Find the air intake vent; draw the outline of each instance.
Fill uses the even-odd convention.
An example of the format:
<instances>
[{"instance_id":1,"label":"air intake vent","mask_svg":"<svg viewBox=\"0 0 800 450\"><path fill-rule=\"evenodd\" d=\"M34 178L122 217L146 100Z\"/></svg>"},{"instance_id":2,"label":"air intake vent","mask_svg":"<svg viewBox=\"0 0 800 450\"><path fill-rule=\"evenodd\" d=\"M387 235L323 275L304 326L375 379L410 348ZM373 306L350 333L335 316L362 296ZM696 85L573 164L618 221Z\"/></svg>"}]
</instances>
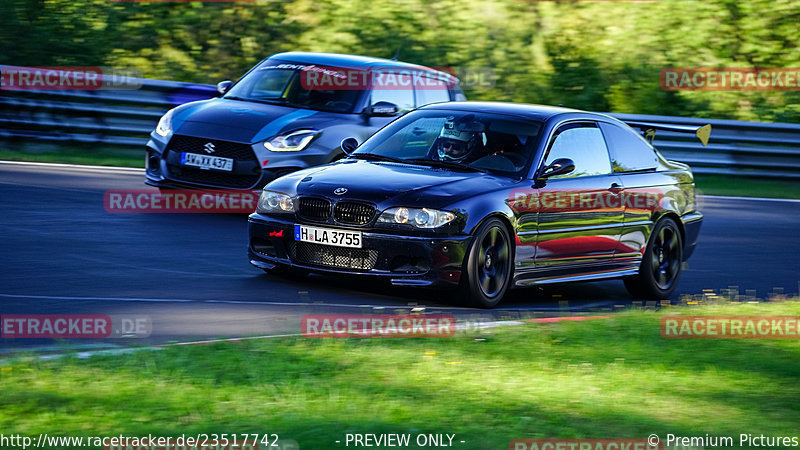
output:
<instances>
[{"instance_id":1,"label":"air intake vent","mask_svg":"<svg viewBox=\"0 0 800 450\"><path fill-rule=\"evenodd\" d=\"M324 199L309 197L303 197L299 199L298 215L303 218L315 221L327 221L330 216L331 206L330 202Z\"/></svg>"},{"instance_id":2,"label":"air intake vent","mask_svg":"<svg viewBox=\"0 0 800 450\"><path fill-rule=\"evenodd\" d=\"M371 249L361 249L336 247L303 242L292 242L288 244L291 258L300 263L314 265L366 271L374 268L378 257L378 251Z\"/></svg>"},{"instance_id":3,"label":"air intake vent","mask_svg":"<svg viewBox=\"0 0 800 450\"><path fill-rule=\"evenodd\" d=\"M356 202L341 201L335 205L334 214L334 218L336 222L344 224L357 225L364 225L370 222L375 213L375 209L372 205Z\"/></svg>"}]
</instances>

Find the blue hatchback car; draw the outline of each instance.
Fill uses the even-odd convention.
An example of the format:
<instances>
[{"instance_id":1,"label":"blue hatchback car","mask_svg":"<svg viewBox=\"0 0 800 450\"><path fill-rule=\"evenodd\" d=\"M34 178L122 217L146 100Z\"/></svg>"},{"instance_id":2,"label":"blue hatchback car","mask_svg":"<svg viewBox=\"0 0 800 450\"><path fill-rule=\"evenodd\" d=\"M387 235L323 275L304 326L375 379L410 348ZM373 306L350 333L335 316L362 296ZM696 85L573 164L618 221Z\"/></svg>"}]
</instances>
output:
<instances>
[{"instance_id":1,"label":"blue hatchback car","mask_svg":"<svg viewBox=\"0 0 800 450\"><path fill-rule=\"evenodd\" d=\"M457 79L447 73L422 66L384 59L337 54L289 52L272 55L254 67L237 82L223 81L217 85L220 97L181 105L169 111L162 117L147 144L146 184L163 188L209 188L258 189L283 174L333 161L344 155L339 145L345 137L353 137L362 142L376 131L406 112L420 106L433 103L466 100Z\"/></svg>"}]
</instances>

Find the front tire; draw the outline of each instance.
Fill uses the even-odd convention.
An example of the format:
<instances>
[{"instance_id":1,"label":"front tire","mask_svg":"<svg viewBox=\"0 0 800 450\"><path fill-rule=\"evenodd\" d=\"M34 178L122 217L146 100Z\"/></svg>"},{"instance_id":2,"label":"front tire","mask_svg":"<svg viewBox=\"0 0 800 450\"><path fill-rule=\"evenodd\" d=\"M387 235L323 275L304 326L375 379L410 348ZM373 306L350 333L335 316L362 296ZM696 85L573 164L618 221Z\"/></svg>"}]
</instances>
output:
<instances>
[{"instance_id":1,"label":"front tire","mask_svg":"<svg viewBox=\"0 0 800 450\"><path fill-rule=\"evenodd\" d=\"M680 231L674 219L667 217L658 222L651 235L639 270L639 274L624 280L627 290L635 297L644 298L667 299L675 289L680 276L682 261L682 255L683 245Z\"/></svg>"},{"instance_id":2,"label":"front tire","mask_svg":"<svg viewBox=\"0 0 800 450\"><path fill-rule=\"evenodd\" d=\"M513 263L511 242L507 228L500 220L492 218L483 223L475 233L466 256L465 265L459 290L460 296L473 306L484 308L491 308L497 305L503 297L510 283Z\"/></svg>"}]
</instances>

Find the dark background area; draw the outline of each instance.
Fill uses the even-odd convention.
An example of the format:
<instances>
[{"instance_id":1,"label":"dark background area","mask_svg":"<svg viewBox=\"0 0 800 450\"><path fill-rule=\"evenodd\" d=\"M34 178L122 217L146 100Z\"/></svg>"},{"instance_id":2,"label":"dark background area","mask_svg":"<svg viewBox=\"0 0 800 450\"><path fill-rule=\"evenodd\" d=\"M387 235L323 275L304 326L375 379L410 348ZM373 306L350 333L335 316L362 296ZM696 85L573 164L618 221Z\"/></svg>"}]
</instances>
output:
<instances>
[{"instance_id":1,"label":"dark background area","mask_svg":"<svg viewBox=\"0 0 800 450\"><path fill-rule=\"evenodd\" d=\"M269 54L290 50L337 52L391 58L401 46L400 60L432 66L452 67L464 79L470 99L559 104L587 110L796 123L800 115L800 95L796 92L666 92L659 87L659 73L667 67L742 67L785 68L800 67L799 2L792 0L573 1L477 0L300 0L294 1L258 0L235 2L153 2L94 0L3 0L0 18L0 64L30 66L102 66L137 69L143 77L204 83L236 78Z\"/></svg>"}]
</instances>

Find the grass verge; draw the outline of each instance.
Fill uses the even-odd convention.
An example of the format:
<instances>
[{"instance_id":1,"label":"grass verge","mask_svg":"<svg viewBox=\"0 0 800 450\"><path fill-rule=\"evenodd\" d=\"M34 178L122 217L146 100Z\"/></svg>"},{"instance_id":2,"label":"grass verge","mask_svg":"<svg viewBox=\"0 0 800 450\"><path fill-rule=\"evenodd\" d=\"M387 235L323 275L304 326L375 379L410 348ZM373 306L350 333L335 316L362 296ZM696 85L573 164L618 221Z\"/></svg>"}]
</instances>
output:
<instances>
[{"instance_id":1,"label":"grass verge","mask_svg":"<svg viewBox=\"0 0 800 450\"><path fill-rule=\"evenodd\" d=\"M722 176L710 175L695 175L695 184L700 193L710 195L779 198L789 198L796 199L800 198L800 182L787 180L763 179L747 177Z\"/></svg>"},{"instance_id":2,"label":"grass verge","mask_svg":"<svg viewBox=\"0 0 800 450\"><path fill-rule=\"evenodd\" d=\"M49 361L32 360L11 362L0 370L0 428L6 433L87 436L147 435L164 436L204 433L276 433L283 439L293 439L304 449L344 448L345 433L454 433L460 449L506 449L513 438L645 438L650 434L692 436L737 436L742 433L771 436L794 436L800 421L798 375L800 371L800 342L772 340L665 340L659 334L659 318L667 313L750 315L800 315L800 303L733 304L672 309L666 312L628 311L606 320L501 327L486 334L445 339L317 339L288 338L174 348L123 355Z\"/></svg>"},{"instance_id":3,"label":"grass verge","mask_svg":"<svg viewBox=\"0 0 800 450\"><path fill-rule=\"evenodd\" d=\"M109 166L132 167L144 168L144 150L139 151L124 149L103 149L89 148L85 149L73 148L62 148L56 149L48 148L43 150L27 151L0 149L0 160L58 163Z\"/></svg>"}]
</instances>

